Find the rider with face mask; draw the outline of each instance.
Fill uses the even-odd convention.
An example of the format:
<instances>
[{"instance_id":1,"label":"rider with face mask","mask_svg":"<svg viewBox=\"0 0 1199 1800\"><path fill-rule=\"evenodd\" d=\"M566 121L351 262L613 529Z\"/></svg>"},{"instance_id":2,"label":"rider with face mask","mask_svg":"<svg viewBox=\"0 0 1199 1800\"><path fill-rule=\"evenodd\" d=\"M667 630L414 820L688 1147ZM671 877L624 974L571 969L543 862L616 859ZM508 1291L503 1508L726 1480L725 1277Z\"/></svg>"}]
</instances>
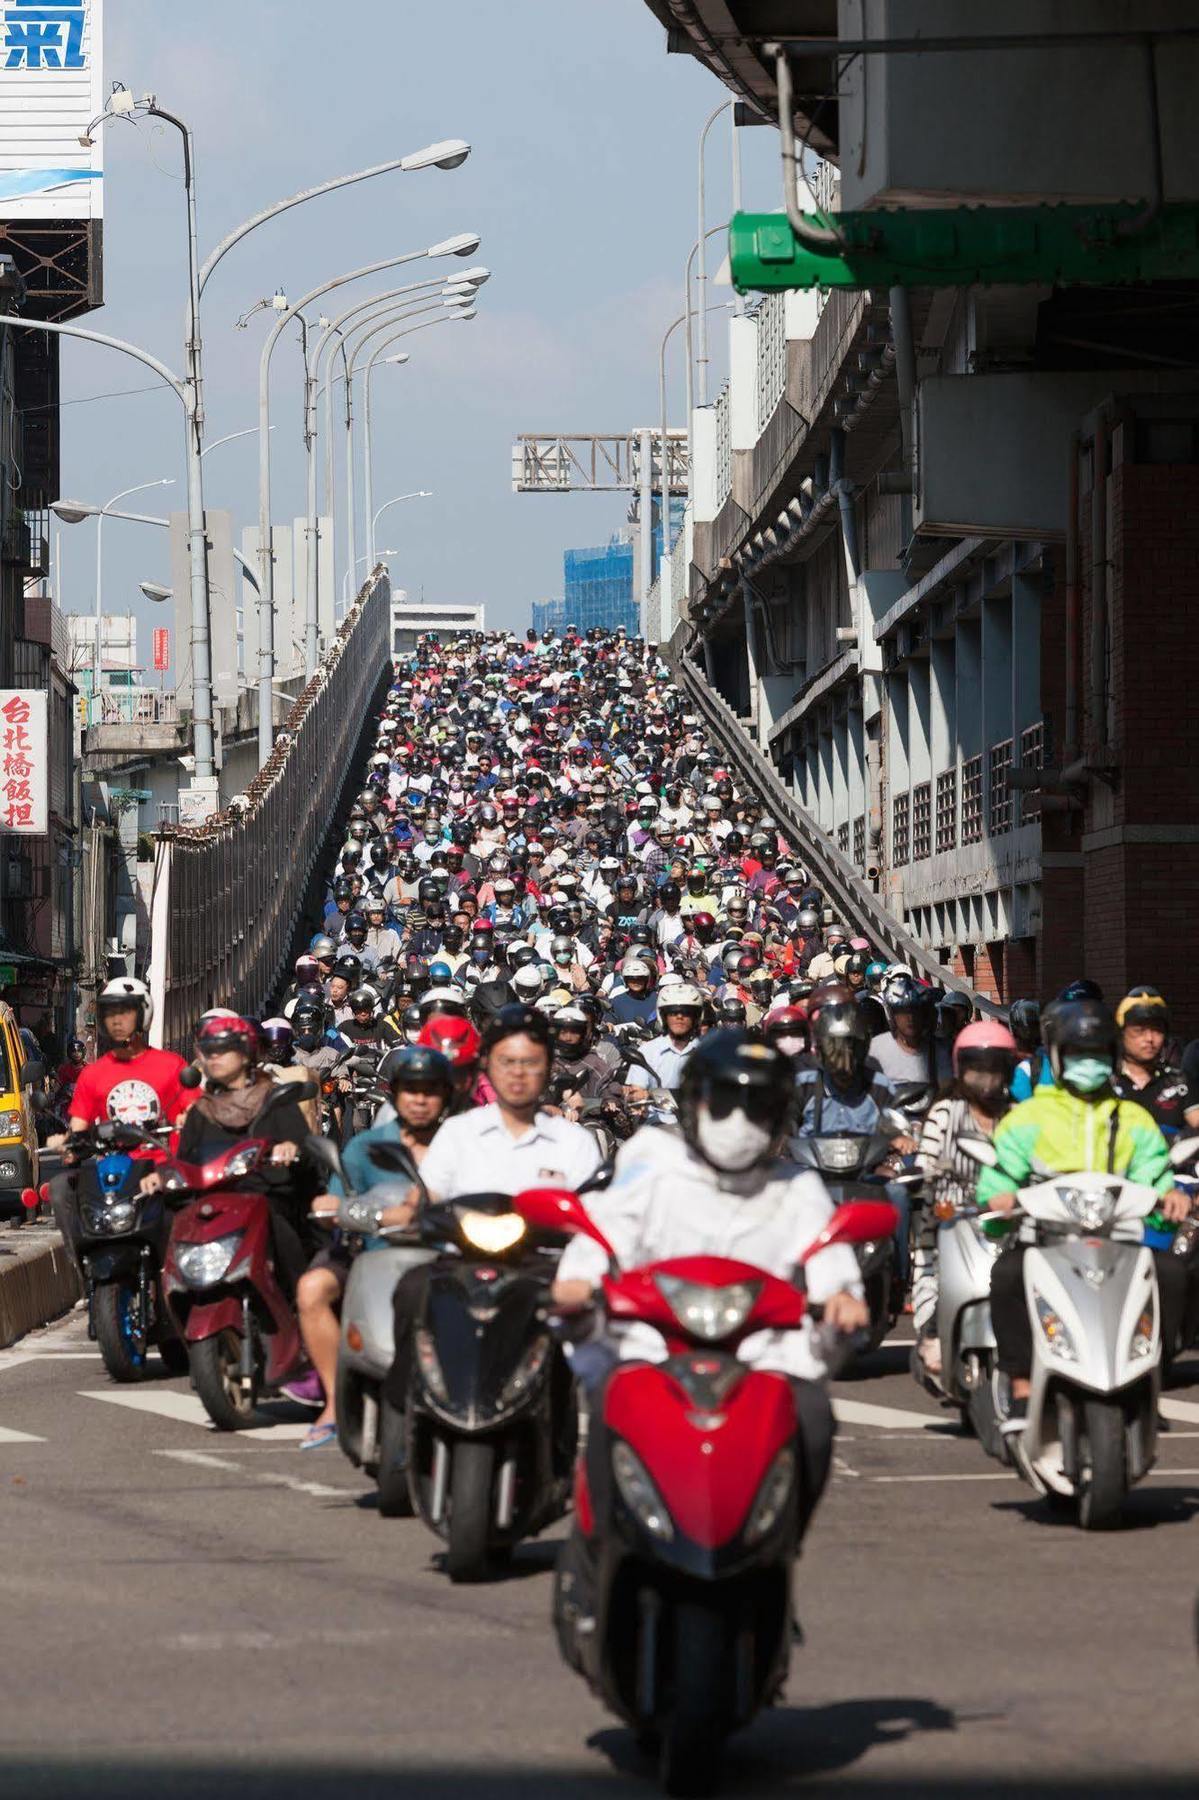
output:
<instances>
[{"instance_id":1,"label":"rider with face mask","mask_svg":"<svg viewBox=\"0 0 1199 1800\"><path fill-rule=\"evenodd\" d=\"M1156 1189L1162 1197L1160 1208L1145 1221L1151 1231L1178 1224L1189 1213L1189 1198L1174 1188L1165 1139L1143 1106L1115 1095L1112 1084L1119 1046L1115 1019L1100 1000L1057 1001L1046 1013L1043 1024L1045 1046L1055 1082L1008 1111L993 1134L997 1164L980 1171L977 1199L990 1212L1003 1216L1014 1210L1021 1185L1057 1174L1104 1170ZM997 1258L992 1271L992 1319L998 1347L997 1366L1011 1381L1011 1407L1004 1431L1021 1431L1026 1418L1032 1355L1031 1325L1023 1278L1024 1246L1014 1245ZM1182 1260L1159 1250L1156 1255L1164 1357L1175 1340L1185 1291Z\"/></svg>"},{"instance_id":2,"label":"rider with face mask","mask_svg":"<svg viewBox=\"0 0 1199 1800\"><path fill-rule=\"evenodd\" d=\"M793 1077L788 1058L740 1030L719 1030L705 1038L687 1063L679 1092L679 1129L644 1126L618 1152L612 1185L587 1197L587 1207L626 1270L674 1257L713 1254L735 1258L791 1280L799 1257L831 1217L832 1205L821 1178L779 1158L791 1108ZM736 1352L741 1361L791 1378L799 1429L795 1446L801 1469L801 1532L805 1530L828 1476L832 1447L832 1413L823 1383L826 1372L822 1343L809 1321L797 1332L752 1334ZM852 1332L867 1322L856 1258L847 1247L830 1247L816 1254L806 1266L808 1296L824 1305L825 1330ZM588 1307L609 1268L608 1254L590 1239L578 1235L568 1246L559 1264L553 1291L554 1303L566 1310ZM663 1361L667 1347L655 1329L636 1323L623 1332L619 1344L590 1344L582 1379L597 1387L619 1360ZM564 1595L589 1614L592 1573L587 1543L576 1528L559 1569Z\"/></svg>"}]
</instances>

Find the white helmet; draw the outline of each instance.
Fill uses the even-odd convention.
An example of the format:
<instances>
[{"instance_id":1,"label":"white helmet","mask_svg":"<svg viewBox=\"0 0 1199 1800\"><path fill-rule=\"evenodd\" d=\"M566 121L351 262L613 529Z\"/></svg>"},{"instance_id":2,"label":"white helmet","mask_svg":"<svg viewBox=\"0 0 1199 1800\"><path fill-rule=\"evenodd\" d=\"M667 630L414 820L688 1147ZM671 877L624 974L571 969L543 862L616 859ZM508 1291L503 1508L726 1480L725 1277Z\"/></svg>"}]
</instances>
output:
<instances>
[{"instance_id":1,"label":"white helmet","mask_svg":"<svg viewBox=\"0 0 1199 1800\"><path fill-rule=\"evenodd\" d=\"M685 1010L702 1013L704 1002L703 996L694 984L676 981L665 986L660 990L657 1006L659 1018L667 1011L678 1011Z\"/></svg>"},{"instance_id":2,"label":"white helmet","mask_svg":"<svg viewBox=\"0 0 1199 1800\"><path fill-rule=\"evenodd\" d=\"M110 979L98 996L96 1002L97 1010L107 1007L134 1005L140 1009L140 1030L147 1031L153 1017L153 1002L147 985L139 979L127 976Z\"/></svg>"}]
</instances>

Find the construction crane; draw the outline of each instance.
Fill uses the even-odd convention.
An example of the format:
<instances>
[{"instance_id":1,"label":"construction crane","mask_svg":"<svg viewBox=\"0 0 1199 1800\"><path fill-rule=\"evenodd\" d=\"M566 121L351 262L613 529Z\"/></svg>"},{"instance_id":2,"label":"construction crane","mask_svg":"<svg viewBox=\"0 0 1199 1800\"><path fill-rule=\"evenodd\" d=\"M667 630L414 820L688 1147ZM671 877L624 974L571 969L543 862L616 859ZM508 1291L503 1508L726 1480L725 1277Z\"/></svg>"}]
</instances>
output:
<instances>
[{"instance_id":1,"label":"construction crane","mask_svg":"<svg viewBox=\"0 0 1199 1800\"><path fill-rule=\"evenodd\" d=\"M623 434L525 433L518 435L512 451L512 491L520 493L606 492L627 491L638 494L639 601L644 635L652 577L652 522L654 493L659 497L664 547L668 539L669 497L689 492L689 467L686 429L639 429Z\"/></svg>"}]
</instances>

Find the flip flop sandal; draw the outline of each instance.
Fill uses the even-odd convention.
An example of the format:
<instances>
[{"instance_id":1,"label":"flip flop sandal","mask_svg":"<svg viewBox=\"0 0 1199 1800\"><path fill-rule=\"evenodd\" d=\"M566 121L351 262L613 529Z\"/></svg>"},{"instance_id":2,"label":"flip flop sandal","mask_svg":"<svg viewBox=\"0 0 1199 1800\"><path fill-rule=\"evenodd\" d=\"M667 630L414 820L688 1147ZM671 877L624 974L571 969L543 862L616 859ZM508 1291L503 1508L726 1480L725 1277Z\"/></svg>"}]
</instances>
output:
<instances>
[{"instance_id":1,"label":"flip flop sandal","mask_svg":"<svg viewBox=\"0 0 1199 1800\"><path fill-rule=\"evenodd\" d=\"M337 1440L337 1427L334 1422L310 1427L304 1438L300 1442L299 1447L301 1451L313 1450L327 1446Z\"/></svg>"}]
</instances>

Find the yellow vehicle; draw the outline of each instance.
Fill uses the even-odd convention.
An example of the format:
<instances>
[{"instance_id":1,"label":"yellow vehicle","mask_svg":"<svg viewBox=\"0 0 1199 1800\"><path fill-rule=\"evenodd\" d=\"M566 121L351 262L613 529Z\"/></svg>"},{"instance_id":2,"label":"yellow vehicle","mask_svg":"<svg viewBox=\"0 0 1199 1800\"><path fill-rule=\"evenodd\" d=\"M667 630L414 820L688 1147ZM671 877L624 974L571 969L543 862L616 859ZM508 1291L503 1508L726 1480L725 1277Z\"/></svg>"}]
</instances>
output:
<instances>
[{"instance_id":1,"label":"yellow vehicle","mask_svg":"<svg viewBox=\"0 0 1199 1800\"><path fill-rule=\"evenodd\" d=\"M0 1000L0 1217L24 1217L21 1200L22 1189L38 1186L39 1177L38 1150L34 1111L31 1101L31 1087L40 1066L29 1062L13 1010Z\"/></svg>"}]
</instances>

